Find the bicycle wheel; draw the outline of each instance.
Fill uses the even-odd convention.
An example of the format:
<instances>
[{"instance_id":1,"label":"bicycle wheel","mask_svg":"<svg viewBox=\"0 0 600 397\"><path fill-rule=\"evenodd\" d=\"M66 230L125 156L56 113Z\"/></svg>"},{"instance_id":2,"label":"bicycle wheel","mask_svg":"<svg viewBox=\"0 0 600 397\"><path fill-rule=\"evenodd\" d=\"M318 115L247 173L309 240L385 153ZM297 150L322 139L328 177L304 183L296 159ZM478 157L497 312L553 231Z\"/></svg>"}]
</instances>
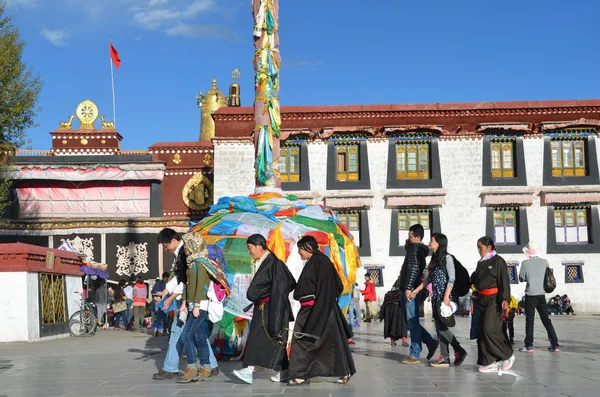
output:
<instances>
[{"instance_id":1,"label":"bicycle wheel","mask_svg":"<svg viewBox=\"0 0 600 397\"><path fill-rule=\"evenodd\" d=\"M78 311L73 314L70 319L69 323L73 322L75 323L79 323L82 329L78 331L84 335L77 335L75 336L91 335L95 333L97 326L97 321L94 314L90 311L85 309L82 311Z\"/></svg>"},{"instance_id":2,"label":"bicycle wheel","mask_svg":"<svg viewBox=\"0 0 600 397\"><path fill-rule=\"evenodd\" d=\"M69 330L70 335L74 337L79 337L86 336L85 328L81 322L77 320L73 319L71 319L68 324Z\"/></svg>"}]
</instances>

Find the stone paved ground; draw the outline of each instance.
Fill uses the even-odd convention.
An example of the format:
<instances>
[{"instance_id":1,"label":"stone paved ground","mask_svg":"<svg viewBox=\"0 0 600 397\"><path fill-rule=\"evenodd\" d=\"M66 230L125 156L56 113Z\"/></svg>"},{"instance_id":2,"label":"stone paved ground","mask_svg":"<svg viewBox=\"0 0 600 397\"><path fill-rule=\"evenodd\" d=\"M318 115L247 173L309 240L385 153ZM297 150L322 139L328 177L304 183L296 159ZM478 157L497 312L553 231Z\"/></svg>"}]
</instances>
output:
<instances>
[{"instance_id":1,"label":"stone paved ground","mask_svg":"<svg viewBox=\"0 0 600 397\"><path fill-rule=\"evenodd\" d=\"M536 322L536 340L538 347L534 354L516 353L517 359L513 370L500 376L496 374L477 374L475 365L476 345L462 336L468 335L469 319L459 317L456 332L470 355L461 368L439 369L424 366L408 366L400 363L407 353L409 348L391 347L381 338L382 324L364 324L358 329L353 350L358 372L347 385L337 385L329 378L314 379L310 386L293 387L269 382L270 371L258 373L252 386L243 384L231 377L231 370L242 367L240 363L232 362L221 363L222 374L212 381L186 385L181 385L168 381L159 382L151 380L151 375L161 366L166 349L166 338L156 338L124 332L104 331L90 338L71 338L33 343L0 344L0 396L129 396L268 396L317 396L321 397L356 396L400 396L463 397L474 396L497 397L524 396L565 397L600 396L600 317L588 316L552 317L562 345L562 353L551 354L546 351L547 343L541 323ZM515 320L516 338L521 341L524 336L524 316ZM424 319L425 328L434 329L430 319Z\"/></svg>"}]
</instances>

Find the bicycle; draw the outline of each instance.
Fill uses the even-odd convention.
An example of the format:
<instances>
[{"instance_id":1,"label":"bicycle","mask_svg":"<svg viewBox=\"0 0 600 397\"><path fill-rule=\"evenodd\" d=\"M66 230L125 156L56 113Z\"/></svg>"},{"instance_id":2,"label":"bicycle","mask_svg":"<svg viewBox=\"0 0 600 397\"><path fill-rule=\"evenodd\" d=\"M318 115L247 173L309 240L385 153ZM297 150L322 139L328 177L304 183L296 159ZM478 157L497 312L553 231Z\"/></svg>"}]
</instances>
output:
<instances>
[{"instance_id":1,"label":"bicycle","mask_svg":"<svg viewBox=\"0 0 600 397\"><path fill-rule=\"evenodd\" d=\"M97 320L93 310L93 304L86 302L81 292L75 292L75 294L79 294L81 298L79 305L81 309L77 311L69 318L69 331L72 336L78 337L94 335L97 327Z\"/></svg>"}]
</instances>

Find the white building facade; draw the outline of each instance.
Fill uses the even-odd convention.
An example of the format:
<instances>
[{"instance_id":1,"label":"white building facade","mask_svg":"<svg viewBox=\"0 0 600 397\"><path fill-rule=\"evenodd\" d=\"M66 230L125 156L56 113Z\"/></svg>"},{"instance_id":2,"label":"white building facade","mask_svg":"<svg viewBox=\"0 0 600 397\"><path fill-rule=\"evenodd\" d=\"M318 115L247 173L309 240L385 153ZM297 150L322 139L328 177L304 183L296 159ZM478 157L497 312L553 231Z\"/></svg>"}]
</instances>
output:
<instances>
[{"instance_id":1,"label":"white building facade","mask_svg":"<svg viewBox=\"0 0 600 397\"><path fill-rule=\"evenodd\" d=\"M280 169L284 191L307 201L334 209L348 225L358 243L363 265L376 278L380 302L398 277L405 253L403 245L410 225L418 222L426 226L426 244L432 232L442 232L449 238L449 249L471 273L479 258L476 247L477 238L488 235L496 241L498 253L508 262L513 296L521 300L525 285L517 282L520 263L526 258L521 249L530 241L537 242L554 271L558 286L553 294L568 294L577 312L600 312L593 292L595 283L600 281L600 219L597 211L600 200L599 155L600 101L547 101L473 104L365 106L355 107L303 107L282 109L283 124ZM254 148L250 137L252 112L250 108L226 108L213 114L216 123L214 183L215 197L247 195L254 191Z\"/></svg>"}]
</instances>

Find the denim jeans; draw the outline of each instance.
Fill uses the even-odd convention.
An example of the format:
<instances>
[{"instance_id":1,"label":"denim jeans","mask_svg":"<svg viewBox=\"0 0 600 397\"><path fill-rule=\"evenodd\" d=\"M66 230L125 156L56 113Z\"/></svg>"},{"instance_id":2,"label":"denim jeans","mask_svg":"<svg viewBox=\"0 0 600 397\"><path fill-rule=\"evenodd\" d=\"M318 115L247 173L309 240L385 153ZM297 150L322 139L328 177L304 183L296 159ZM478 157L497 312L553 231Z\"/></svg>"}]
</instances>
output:
<instances>
[{"instance_id":1,"label":"denim jeans","mask_svg":"<svg viewBox=\"0 0 600 397\"><path fill-rule=\"evenodd\" d=\"M429 345L435 344L437 342L426 329L421 326L419 319L419 310L418 305L421 300L421 296L422 292L419 292L413 300L409 302L407 299L405 294L402 295L404 304L406 309L406 316L411 339L410 354L412 357L419 358L422 350L422 343Z\"/></svg>"},{"instance_id":2,"label":"denim jeans","mask_svg":"<svg viewBox=\"0 0 600 397\"><path fill-rule=\"evenodd\" d=\"M205 325L207 318L207 311L201 309L198 317L194 317L191 311L189 314L181 335L181 339L186 350L187 365L196 368L196 352L198 352L201 366L209 366L210 362L209 345L207 345L207 334Z\"/></svg>"},{"instance_id":3,"label":"denim jeans","mask_svg":"<svg viewBox=\"0 0 600 397\"><path fill-rule=\"evenodd\" d=\"M155 307L155 321L152 328L156 329L157 328L160 330L165 330L165 332L168 325L168 315L162 310Z\"/></svg>"},{"instance_id":4,"label":"denim jeans","mask_svg":"<svg viewBox=\"0 0 600 397\"><path fill-rule=\"evenodd\" d=\"M176 316L172 323L169 342L167 353L164 361L163 368L164 371L173 373L177 373L179 369L179 363L181 355L183 348L183 343L181 339L181 336L184 325L185 324L178 319L178 312L176 312Z\"/></svg>"},{"instance_id":5,"label":"denim jeans","mask_svg":"<svg viewBox=\"0 0 600 397\"><path fill-rule=\"evenodd\" d=\"M125 300L127 308L124 312L123 310L122 314L125 322L124 327L126 328L132 320L133 314L132 310L133 300Z\"/></svg>"}]
</instances>

